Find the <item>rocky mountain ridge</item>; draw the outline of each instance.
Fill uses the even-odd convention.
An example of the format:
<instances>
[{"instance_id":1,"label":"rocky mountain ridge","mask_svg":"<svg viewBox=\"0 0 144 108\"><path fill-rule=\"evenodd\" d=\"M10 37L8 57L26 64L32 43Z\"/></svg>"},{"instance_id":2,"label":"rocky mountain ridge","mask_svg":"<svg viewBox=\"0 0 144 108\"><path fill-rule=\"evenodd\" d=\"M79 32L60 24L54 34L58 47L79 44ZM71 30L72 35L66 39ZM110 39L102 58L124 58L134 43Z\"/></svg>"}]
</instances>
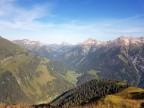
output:
<instances>
[{"instance_id":1,"label":"rocky mountain ridge","mask_svg":"<svg viewBox=\"0 0 144 108\"><path fill-rule=\"evenodd\" d=\"M24 47L27 47L29 50L32 46L36 48L37 47L47 47L47 51L48 49L52 49L52 47L54 51L61 49L63 47L70 47L71 49L72 45L73 47L80 46L90 46L88 47L96 46L94 47L98 46L97 47L103 46L107 47L118 46L127 46L131 44L140 45L144 44L144 37L135 38L133 37L122 36L118 38L113 40L107 41L103 42L105 41L98 41L94 39L90 38L86 40L85 41L74 45L70 44L66 42L62 42L61 44L43 44L42 42L38 41L32 41L27 39L19 40L14 40L13 42Z\"/></svg>"}]
</instances>

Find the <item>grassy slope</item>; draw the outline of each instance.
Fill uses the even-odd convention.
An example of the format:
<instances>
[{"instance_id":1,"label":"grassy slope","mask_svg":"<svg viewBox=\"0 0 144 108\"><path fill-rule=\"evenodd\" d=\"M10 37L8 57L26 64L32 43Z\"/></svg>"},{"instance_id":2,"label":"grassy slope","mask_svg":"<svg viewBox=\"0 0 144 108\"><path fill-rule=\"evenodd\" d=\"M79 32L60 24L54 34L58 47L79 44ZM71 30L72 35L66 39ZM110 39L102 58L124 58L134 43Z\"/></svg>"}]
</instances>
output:
<instances>
[{"instance_id":1,"label":"grassy slope","mask_svg":"<svg viewBox=\"0 0 144 108\"><path fill-rule=\"evenodd\" d=\"M133 95L132 93L136 92L140 93L144 93L144 90L140 88L132 87L130 87L118 93L112 95L108 95L104 98L97 102L90 103L86 105L82 106L78 106L74 108L140 108L140 107L144 101L144 99L135 99L134 100Z\"/></svg>"},{"instance_id":2,"label":"grassy slope","mask_svg":"<svg viewBox=\"0 0 144 108\"><path fill-rule=\"evenodd\" d=\"M42 85L49 81L51 81L56 78L50 74L46 66L47 60L36 57L32 55L28 55L28 56L24 54L20 54L22 55L15 56L7 61L3 62L0 69L4 71L0 71L3 72L5 72L7 70L11 72L16 78L24 92L32 98L33 96L31 95L35 95L40 96L42 92L41 91L39 85ZM36 92L31 92L34 91ZM38 98L37 96L36 99Z\"/></svg>"},{"instance_id":3,"label":"grassy slope","mask_svg":"<svg viewBox=\"0 0 144 108\"><path fill-rule=\"evenodd\" d=\"M11 72L12 74L16 79L22 90L29 98L35 102L37 102L40 100L49 101L55 97L66 90L67 90L74 86L70 81L66 80L61 76L59 75L61 74L56 72L58 71L53 71L53 68L55 67L51 67L51 63L48 59L33 55L33 54L27 52L27 51L20 47L16 45L5 39L1 38L0 39L0 74L4 73L7 71ZM14 83L13 86L15 85Z\"/></svg>"},{"instance_id":4,"label":"grassy slope","mask_svg":"<svg viewBox=\"0 0 144 108\"><path fill-rule=\"evenodd\" d=\"M44 101L53 99L56 95L58 95L68 89L72 87L72 84L69 84L69 81L67 81L59 75L55 75L58 73L53 73L53 71L48 68L49 62L50 62L48 59L35 56L31 55L28 56L24 54L11 58L10 60L4 62L1 67L2 67L2 70L8 70L12 72L17 79L20 84L21 87L24 91L26 95L27 93L29 97L33 99L35 96L36 101L42 98L44 98L44 93L49 98ZM56 86L58 82L61 82L61 85L60 83L62 89L56 90L58 91L53 92L54 90L54 89L58 89ZM53 85L49 84L52 83L53 83ZM54 88L53 89L49 89L52 88ZM50 97L49 95L50 93Z\"/></svg>"}]
</instances>

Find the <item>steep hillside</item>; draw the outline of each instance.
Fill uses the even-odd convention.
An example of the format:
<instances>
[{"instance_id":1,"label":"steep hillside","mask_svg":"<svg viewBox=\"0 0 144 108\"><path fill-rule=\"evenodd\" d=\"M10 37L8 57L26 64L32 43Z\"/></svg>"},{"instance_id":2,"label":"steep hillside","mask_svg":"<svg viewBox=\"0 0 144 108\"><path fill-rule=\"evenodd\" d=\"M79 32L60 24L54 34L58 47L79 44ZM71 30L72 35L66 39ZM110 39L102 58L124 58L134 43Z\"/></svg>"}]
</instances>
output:
<instances>
[{"instance_id":1,"label":"steep hillside","mask_svg":"<svg viewBox=\"0 0 144 108\"><path fill-rule=\"evenodd\" d=\"M33 101L31 100L30 100L22 90L16 79L12 74L12 73L7 71L5 72L0 74L0 84L1 82L0 87L0 102L9 103L16 103L25 102L29 103Z\"/></svg>"},{"instance_id":2,"label":"steep hillside","mask_svg":"<svg viewBox=\"0 0 144 108\"><path fill-rule=\"evenodd\" d=\"M0 56L0 80L2 81L0 84L0 91L3 91L4 94L0 94L1 98L0 102L2 103L5 102L14 103L18 101L28 102L24 99L30 100L35 103L40 101L43 102L43 101L47 102L51 100L56 96L69 89L73 87L74 87L74 83L69 80L65 78L67 73L70 71L67 69L65 69L65 73L61 74L63 71L64 65L62 68L62 65L52 62L49 60L45 58L34 55L21 48L18 46L3 38L0 38L0 51L1 49ZM7 80L4 78L8 78ZM57 67L57 68L54 67L58 66ZM19 95L16 94L19 93Z\"/></svg>"},{"instance_id":3,"label":"steep hillside","mask_svg":"<svg viewBox=\"0 0 144 108\"><path fill-rule=\"evenodd\" d=\"M90 82L86 82L86 83L81 85L74 89L68 91L64 93L50 103L51 106L60 107L71 107L79 105L82 105L93 101L94 100L98 100L103 97L109 94L113 94L118 92L128 87L129 86L125 83L117 81L107 80L91 80Z\"/></svg>"},{"instance_id":4,"label":"steep hillside","mask_svg":"<svg viewBox=\"0 0 144 108\"><path fill-rule=\"evenodd\" d=\"M17 54L23 53L26 52L26 51L15 44L10 44L12 43L7 40L1 37L0 38L0 61L2 62L7 59Z\"/></svg>"}]
</instances>

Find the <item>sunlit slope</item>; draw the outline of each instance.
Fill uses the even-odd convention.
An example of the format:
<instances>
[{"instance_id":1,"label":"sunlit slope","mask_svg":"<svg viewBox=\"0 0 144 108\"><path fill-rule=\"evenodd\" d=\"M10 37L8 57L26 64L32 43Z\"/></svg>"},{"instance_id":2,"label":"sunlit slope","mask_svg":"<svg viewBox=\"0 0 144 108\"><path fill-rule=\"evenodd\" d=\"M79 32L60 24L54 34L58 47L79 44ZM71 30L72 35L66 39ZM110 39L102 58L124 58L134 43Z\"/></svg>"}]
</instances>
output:
<instances>
[{"instance_id":1,"label":"sunlit slope","mask_svg":"<svg viewBox=\"0 0 144 108\"><path fill-rule=\"evenodd\" d=\"M2 74L6 72L7 71L12 74L12 75L16 80L16 81L20 87L19 89L21 89L28 98L34 102L45 101L45 102L49 101L58 95L66 90L70 89L74 85L64 78L64 75L60 75L54 68L55 64L51 63L48 59L37 56L27 52L27 51L14 44L7 40L2 38L0 38L0 50L1 48L0 57L0 74ZM11 82L13 86L15 86L15 82L14 84L12 80ZM9 93L11 91L8 89L5 90ZM0 101L3 102L4 102L5 99L4 99ZM0 89L4 89L5 88L0 88ZM8 101L12 102L11 100Z\"/></svg>"},{"instance_id":2,"label":"sunlit slope","mask_svg":"<svg viewBox=\"0 0 144 108\"><path fill-rule=\"evenodd\" d=\"M144 106L144 90L140 88L132 87L128 87L130 88L125 89L122 91L118 93L112 95L108 95L104 98L100 99L102 100L92 102L84 105L82 106L78 106L74 108L143 108Z\"/></svg>"}]
</instances>

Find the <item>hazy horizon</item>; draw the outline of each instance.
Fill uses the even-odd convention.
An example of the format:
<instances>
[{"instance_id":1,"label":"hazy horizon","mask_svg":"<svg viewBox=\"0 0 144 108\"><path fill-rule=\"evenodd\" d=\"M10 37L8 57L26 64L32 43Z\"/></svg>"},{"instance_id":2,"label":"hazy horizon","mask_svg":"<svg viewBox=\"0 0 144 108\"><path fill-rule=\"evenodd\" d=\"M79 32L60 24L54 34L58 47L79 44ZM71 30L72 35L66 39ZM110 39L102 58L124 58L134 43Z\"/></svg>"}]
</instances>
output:
<instances>
[{"instance_id":1,"label":"hazy horizon","mask_svg":"<svg viewBox=\"0 0 144 108\"><path fill-rule=\"evenodd\" d=\"M105 42L112 41L119 38L123 37L134 38L141 38L142 36L137 37L127 36L121 36L117 37L113 39L102 41L100 41L94 38L88 38L82 41L80 41L76 43L72 43L65 41L59 42L61 43L45 43L41 41L37 40L25 39L27 38L18 39L10 40L11 41L16 41L19 40L17 41L22 40L27 40L31 41L40 42L40 43L45 45L46 44L58 44L56 45L65 44L69 44L73 45L80 44L90 39L95 40L101 42ZM1 37L9 40L8 38L1 36L0 37Z\"/></svg>"},{"instance_id":2,"label":"hazy horizon","mask_svg":"<svg viewBox=\"0 0 144 108\"><path fill-rule=\"evenodd\" d=\"M144 37L144 1L142 0L118 0L120 1L112 0L82 0L40 0L42 1L36 0L0 0L0 25L1 23L0 32L1 36L10 40L25 39L36 41L40 41L44 43L51 43L49 44L55 43L59 44L63 42L67 42L73 44L85 41L86 39L91 38L95 39L99 41L107 41L115 39L121 36Z\"/></svg>"}]
</instances>

